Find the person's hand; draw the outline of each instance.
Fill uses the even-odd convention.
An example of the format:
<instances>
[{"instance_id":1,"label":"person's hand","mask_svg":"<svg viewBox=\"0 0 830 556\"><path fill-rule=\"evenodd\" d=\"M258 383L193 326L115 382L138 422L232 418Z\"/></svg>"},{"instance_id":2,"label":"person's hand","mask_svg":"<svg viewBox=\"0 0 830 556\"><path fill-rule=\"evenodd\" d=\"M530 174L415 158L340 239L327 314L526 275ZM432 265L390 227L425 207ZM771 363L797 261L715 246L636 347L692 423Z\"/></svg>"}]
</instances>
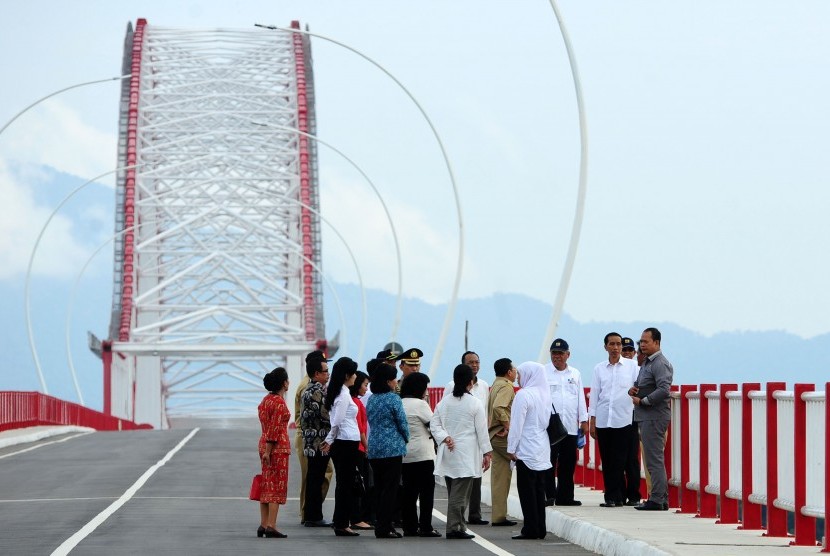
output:
<instances>
[{"instance_id":1,"label":"person's hand","mask_svg":"<svg viewBox=\"0 0 830 556\"><path fill-rule=\"evenodd\" d=\"M507 454L508 459L512 460L513 461L518 461L517 455L510 453Z\"/></svg>"},{"instance_id":2,"label":"person's hand","mask_svg":"<svg viewBox=\"0 0 830 556\"><path fill-rule=\"evenodd\" d=\"M263 466L268 467L270 466L270 454L266 452L262 454L262 460Z\"/></svg>"},{"instance_id":3,"label":"person's hand","mask_svg":"<svg viewBox=\"0 0 830 556\"><path fill-rule=\"evenodd\" d=\"M586 436L589 432L588 422L586 421L585 421L580 424L580 428L582 429L583 434L586 434Z\"/></svg>"},{"instance_id":4,"label":"person's hand","mask_svg":"<svg viewBox=\"0 0 830 556\"><path fill-rule=\"evenodd\" d=\"M632 400L634 404L634 405L639 406L641 401L641 398L634 396L632 396Z\"/></svg>"},{"instance_id":5,"label":"person's hand","mask_svg":"<svg viewBox=\"0 0 830 556\"><path fill-rule=\"evenodd\" d=\"M329 452L331 447L328 443L324 441L320 446L320 451L326 456Z\"/></svg>"},{"instance_id":6,"label":"person's hand","mask_svg":"<svg viewBox=\"0 0 830 556\"><path fill-rule=\"evenodd\" d=\"M448 449L452 452L454 449L454 440L449 436L445 438L444 442L447 446Z\"/></svg>"},{"instance_id":7,"label":"person's hand","mask_svg":"<svg viewBox=\"0 0 830 556\"><path fill-rule=\"evenodd\" d=\"M506 429L503 429L503 430L495 434L495 436L500 438L507 437L509 433L510 432Z\"/></svg>"},{"instance_id":8,"label":"person's hand","mask_svg":"<svg viewBox=\"0 0 830 556\"><path fill-rule=\"evenodd\" d=\"M637 386L632 386L628 391L628 395L633 397L634 396L638 393L639 390Z\"/></svg>"},{"instance_id":9,"label":"person's hand","mask_svg":"<svg viewBox=\"0 0 830 556\"><path fill-rule=\"evenodd\" d=\"M488 453L483 455L483 461L482 465L483 471L487 471L490 467L491 463L491 455L492 454Z\"/></svg>"},{"instance_id":10,"label":"person's hand","mask_svg":"<svg viewBox=\"0 0 830 556\"><path fill-rule=\"evenodd\" d=\"M589 431L590 436L592 439L596 439L596 426L593 424L591 424L590 427L590 433Z\"/></svg>"}]
</instances>

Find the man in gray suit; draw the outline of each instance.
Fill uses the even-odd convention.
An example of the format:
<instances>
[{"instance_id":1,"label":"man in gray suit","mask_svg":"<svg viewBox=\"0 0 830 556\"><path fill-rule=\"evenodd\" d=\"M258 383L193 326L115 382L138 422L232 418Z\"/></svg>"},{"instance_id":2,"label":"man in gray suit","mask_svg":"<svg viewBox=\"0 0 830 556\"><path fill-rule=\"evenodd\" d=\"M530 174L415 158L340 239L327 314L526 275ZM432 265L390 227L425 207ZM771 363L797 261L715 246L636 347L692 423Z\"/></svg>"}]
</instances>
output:
<instances>
[{"instance_id":1,"label":"man in gray suit","mask_svg":"<svg viewBox=\"0 0 830 556\"><path fill-rule=\"evenodd\" d=\"M651 477L651 492L647 501L637 506L637 510L655 511L668 510L668 484L664 461L664 453L667 431L671 420L670 397L670 389L673 377L673 367L661 351L661 332L655 328L647 328L641 333L640 350L646 358L639 370L637 381L629 391L634 404L634 421L638 424L646 465Z\"/></svg>"}]
</instances>

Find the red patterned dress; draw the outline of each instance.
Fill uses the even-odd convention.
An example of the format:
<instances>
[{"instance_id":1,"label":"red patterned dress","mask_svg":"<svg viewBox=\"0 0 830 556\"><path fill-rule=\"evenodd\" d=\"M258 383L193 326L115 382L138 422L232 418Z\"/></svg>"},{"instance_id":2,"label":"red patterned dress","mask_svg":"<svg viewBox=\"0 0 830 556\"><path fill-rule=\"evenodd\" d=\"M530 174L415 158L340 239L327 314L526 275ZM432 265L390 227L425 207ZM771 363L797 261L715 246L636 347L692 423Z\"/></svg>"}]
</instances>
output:
<instances>
[{"instance_id":1,"label":"red patterned dress","mask_svg":"<svg viewBox=\"0 0 830 556\"><path fill-rule=\"evenodd\" d=\"M286 504L288 480L288 461L290 453L290 444L287 427L290 416L290 412L285 401L281 396L269 393L264 398L258 407L258 414L262 429L262 434L258 444L260 459L265 452L266 441L271 441L276 443L272 450L269 466L262 465L262 475L260 503Z\"/></svg>"}]
</instances>

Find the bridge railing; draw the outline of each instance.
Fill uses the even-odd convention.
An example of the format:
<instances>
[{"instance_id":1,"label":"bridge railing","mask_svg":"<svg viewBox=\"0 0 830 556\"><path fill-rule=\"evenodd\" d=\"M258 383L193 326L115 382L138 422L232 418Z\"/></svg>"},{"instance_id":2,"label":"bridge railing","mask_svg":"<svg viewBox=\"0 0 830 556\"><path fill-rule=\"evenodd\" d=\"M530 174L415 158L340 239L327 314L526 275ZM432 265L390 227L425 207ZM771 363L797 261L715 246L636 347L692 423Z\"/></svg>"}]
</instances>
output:
<instances>
[{"instance_id":1,"label":"bridge railing","mask_svg":"<svg viewBox=\"0 0 830 556\"><path fill-rule=\"evenodd\" d=\"M72 425L89 427L98 430L119 430L152 429L150 425L136 423L108 415L86 407L37 392L2 391L0 395L0 431L33 426L50 425Z\"/></svg>"},{"instance_id":2,"label":"bridge railing","mask_svg":"<svg viewBox=\"0 0 830 556\"><path fill-rule=\"evenodd\" d=\"M830 419L827 400L830 393L830 383L825 384L825 392L816 392L811 384L795 384L792 390L787 390L785 383L767 383L765 390L760 384L684 385L672 394L672 420L667 441L666 466L669 482L670 505L682 513L693 513L700 517L716 518L720 524L737 524L743 529L764 529L767 536L792 537L791 544L809 546L816 544L817 521L825 519L830 493L828 434ZM590 438L584 449L580 451L576 479L579 484L601 489L601 460L594 442ZM646 492L644 483L640 491Z\"/></svg>"}]
</instances>

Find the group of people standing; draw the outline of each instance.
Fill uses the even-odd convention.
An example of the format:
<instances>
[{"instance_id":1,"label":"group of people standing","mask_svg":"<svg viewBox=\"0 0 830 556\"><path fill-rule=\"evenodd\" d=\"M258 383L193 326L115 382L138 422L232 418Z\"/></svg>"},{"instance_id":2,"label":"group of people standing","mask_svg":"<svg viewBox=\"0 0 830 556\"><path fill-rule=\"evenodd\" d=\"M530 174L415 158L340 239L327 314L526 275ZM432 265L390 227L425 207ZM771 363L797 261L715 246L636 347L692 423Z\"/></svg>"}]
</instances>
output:
<instances>
[{"instance_id":1,"label":"group of people standing","mask_svg":"<svg viewBox=\"0 0 830 556\"><path fill-rule=\"evenodd\" d=\"M491 389L479 375L480 359L475 352L465 352L433 413L427 400L429 377L420 373L421 349L413 348L398 354L385 349L366 364L366 374L348 357L338 358L329 374L328 360L320 350L306 356L306 373L295 394L296 450L301 467L300 520L307 527L333 527L336 536L358 536L360 530L373 530L376 538L442 537L431 523L436 475L444 478L448 491L446 539L473 539L466 525L490 523L481 517L481 475L491 467L492 526L514 526L518 523L507 518L507 500L514 467L524 522L516 539L542 539L546 537L545 505L581 505L574 497L574 476L579 437L588 433L599 442L606 488L604 507L634 505L639 510L667 510L667 482L662 457L670 414L668 402L673 369L660 350L660 331L646 328L638 344L641 367L634 360L634 341L612 331L603 340L609 358L594 368L590 408L586 402L580 372L568 365L569 344L559 337L550 345L551 362L546 365L530 361L516 367L508 357L494 362L495 380ZM284 537L275 527L279 504L285 504L290 446L287 430L289 412L284 399L289 384L286 370L278 367L263 379L267 394L258 408L263 432L258 446L262 464L261 522L257 536ZM332 462L337 481L333 522L324 520L322 508L332 474ZM552 413L558 413L568 433L565 439L551 447L547 430ZM638 449L641 441L651 496L641 504ZM402 373L400 385L395 362Z\"/></svg>"}]
</instances>

